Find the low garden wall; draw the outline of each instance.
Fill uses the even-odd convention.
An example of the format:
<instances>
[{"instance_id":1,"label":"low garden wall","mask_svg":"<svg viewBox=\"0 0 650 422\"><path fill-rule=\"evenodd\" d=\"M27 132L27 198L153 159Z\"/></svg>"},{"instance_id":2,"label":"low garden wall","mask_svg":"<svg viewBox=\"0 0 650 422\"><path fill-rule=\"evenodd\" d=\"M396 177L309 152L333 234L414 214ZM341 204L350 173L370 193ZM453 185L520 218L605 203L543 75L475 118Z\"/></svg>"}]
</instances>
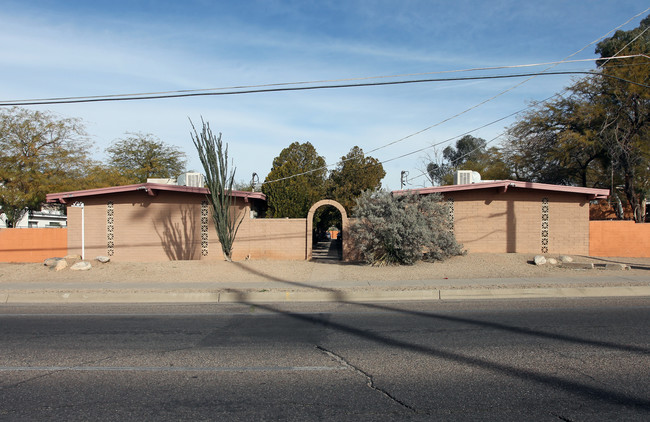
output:
<instances>
[{"instance_id":1,"label":"low garden wall","mask_svg":"<svg viewBox=\"0 0 650 422\"><path fill-rule=\"evenodd\" d=\"M9 229L0 229L0 262L41 262L45 259L56 256L63 256L67 255L68 248L67 241L67 228L11 228Z\"/></svg>"},{"instance_id":2,"label":"low garden wall","mask_svg":"<svg viewBox=\"0 0 650 422\"><path fill-rule=\"evenodd\" d=\"M637 223L627 220L616 220L612 221L590 221L590 233L589 256L615 257L650 257L650 223Z\"/></svg>"}]
</instances>

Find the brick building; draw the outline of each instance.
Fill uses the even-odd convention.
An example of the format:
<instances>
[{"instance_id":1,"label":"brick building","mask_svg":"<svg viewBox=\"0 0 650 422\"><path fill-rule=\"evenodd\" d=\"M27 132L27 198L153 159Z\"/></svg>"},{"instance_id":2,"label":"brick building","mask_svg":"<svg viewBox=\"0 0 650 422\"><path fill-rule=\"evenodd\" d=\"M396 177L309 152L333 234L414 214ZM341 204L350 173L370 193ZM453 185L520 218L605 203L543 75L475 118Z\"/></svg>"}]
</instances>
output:
<instances>
[{"instance_id":1,"label":"brick building","mask_svg":"<svg viewBox=\"0 0 650 422\"><path fill-rule=\"evenodd\" d=\"M66 204L68 220L68 251L90 258L106 254L119 261L222 260L223 256L206 198L209 191L205 188L152 183L50 194L46 200ZM396 196L409 192L425 195L439 192L450 205L450 220L457 239L470 252L565 253L589 255L589 201L607 197L607 190L532 183L508 180L444 186L393 192ZM233 250L233 259L269 259L302 260L311 258L313 217L318 207L329 206L338 209L342 216L343 259L353 256L347 235L348 219L342 206L334 201L324 200L314 204L307 218L281 219L258 218L266 207L266 196L258 192L233 191L236 201L234 212L243 217Z\"/></svg>"},{"instance_id":2,"label":"brick building","mask_svg":"<svg viewBox=\"0 0 650 422\"><path fill-rule=\"evenodd\" d=\"M209 192L207 188L151 183L50 194L46 201L66 204L68 220L68 253L83 255L87 258L93 258L99 255L107 255L116 260L125 261L204 260L222 260L223 256L209 208L206 196ZM305 259L305 219L288 219L276 220L257 218L266 206L266 196L259 192L232 191L235 201L234 213L243 218L239 229L232 257L238 261L247 257L278 259Z\"/></svg>"},{"instance_id":3,"label":"brick building","mask_svg":"<svg viewBox=\"0 0 650 422\"><path fill-rule=\"evenodd\" d=\"M607 197L610 191L603 189L585 188L506 180L396 191L392 194L416 193L423 195L438 193L450 204L450 219L457 239L469 252L522 253L589 254L589 202Z\"/></svg>"}]
</instances>

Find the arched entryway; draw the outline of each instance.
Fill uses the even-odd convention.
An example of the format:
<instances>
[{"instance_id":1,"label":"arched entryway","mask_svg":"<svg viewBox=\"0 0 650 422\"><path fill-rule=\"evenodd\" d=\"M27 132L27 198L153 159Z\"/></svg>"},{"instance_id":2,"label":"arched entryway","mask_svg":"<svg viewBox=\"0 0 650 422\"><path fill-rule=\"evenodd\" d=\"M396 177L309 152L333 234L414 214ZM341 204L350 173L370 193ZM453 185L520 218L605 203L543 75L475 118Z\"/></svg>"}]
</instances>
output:
<instances>
[{"instance_id":1,"label":"arched entryway","mask_svg":"<svg viewBox=\"0 0 650 422\"><path fill-rule=\"evenodd\" d=\"M306 248L307 252L306 260L312 260L313 247L314 215L319 208L330 206L335 208L341 213L341 229L337 236L341 236L342 248L341 258L343 261L347 261L347 252L346 241L348 234L348 228L349 226L347 214L344 207L339 203L333 200L321 200L314 204L310 209L307 218Z\"/></svg>"}]
</instances>

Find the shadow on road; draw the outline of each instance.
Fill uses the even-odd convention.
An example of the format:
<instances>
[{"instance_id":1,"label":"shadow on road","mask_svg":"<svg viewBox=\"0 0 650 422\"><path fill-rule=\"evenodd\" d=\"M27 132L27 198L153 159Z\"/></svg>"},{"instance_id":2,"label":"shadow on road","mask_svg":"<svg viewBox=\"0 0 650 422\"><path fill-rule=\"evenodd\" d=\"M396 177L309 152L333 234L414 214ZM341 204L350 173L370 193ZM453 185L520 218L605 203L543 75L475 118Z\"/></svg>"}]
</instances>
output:
<instances>
[{"instance_id":1,"label":"shadow on road","mask_svg":"<svg viewBox=\"0 0 650 422\"><path fill-rule=\"evenodd\" d=\"M230 290L240 294L240 303L257 307L271 312L288 315L292 318L349 334L359 338L410 351L504 374L525 380L531 380L544 385L571 393L580 395L592 400L599 400L621 405L650 409L650 400L646 397L638 397L565 379L560 376L545 374L534 370L518 368L506 364L436 348L432 346L425 346L392 338L388 336L332 321L319 316L289 313L281 310L269 304L257 303L247 300L245 291ZM604 341L588 339L514 326L488 321L444 315L431 312L410 311L377 304L367 304L345 301L341 292L335 289L313 286L305 283L295 282L272 276L235 262L242 269L253 274L265 277L271 281L281 282L293 287L298 287L330 292L338 303L412 315L437 320L441 320L510 332L515 334L621 351L649 355L650 349L647 348Z\"/></svg>"}]
</instances>

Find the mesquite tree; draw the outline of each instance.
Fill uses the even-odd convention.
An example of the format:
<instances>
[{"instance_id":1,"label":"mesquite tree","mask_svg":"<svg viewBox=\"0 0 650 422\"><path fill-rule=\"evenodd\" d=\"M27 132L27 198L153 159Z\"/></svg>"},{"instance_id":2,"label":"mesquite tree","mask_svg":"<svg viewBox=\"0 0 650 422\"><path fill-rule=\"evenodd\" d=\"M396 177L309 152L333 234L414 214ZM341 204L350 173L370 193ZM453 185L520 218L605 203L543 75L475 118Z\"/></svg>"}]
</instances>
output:
<instances>
[{"instance_id":1,"label":"mesquite tree","mask_svg":"<svg viewBox=\"0 0 650 422\"><path fill-rule=\"evenodd\" d=\"M243 216L236 213L235 204L235 198L232 194L235 172L235 168L228 170L228 146L222 143L221 132L217 138L212 132L209 124L202 120L202 129L199 133L190 119L193 131L191 135L206 175L206 183L210 192L207 197L212 207L212 216L226 262L232 262L232 251L237 232L243 220Z\"/></svg>"}]
</instances>

